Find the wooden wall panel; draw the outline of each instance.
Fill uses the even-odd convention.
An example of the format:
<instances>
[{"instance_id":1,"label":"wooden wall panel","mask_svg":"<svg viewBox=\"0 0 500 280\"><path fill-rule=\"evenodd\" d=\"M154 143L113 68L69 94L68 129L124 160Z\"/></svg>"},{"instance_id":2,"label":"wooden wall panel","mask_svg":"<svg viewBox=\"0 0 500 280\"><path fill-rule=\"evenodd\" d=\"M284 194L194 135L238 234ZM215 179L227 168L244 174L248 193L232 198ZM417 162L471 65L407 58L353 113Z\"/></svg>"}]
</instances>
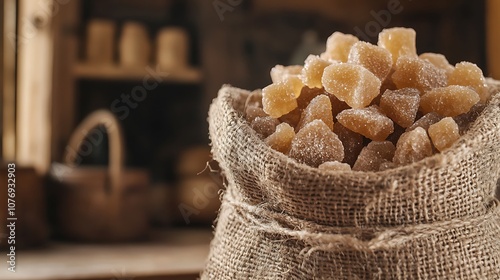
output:
<instances>
[{"instance_id":1,"label":"wooden wall panel","mask_svg":"<svg viewBox=\"0 0 500 280\"><path fill-rule=\"evenodd\" d=\"M50 163L51 107L53 51L53 34L52 23L53 16L50 5L51 1L20 0L19 5L18 32L18 66L17 75L18 79L17 90L17 153L16 157L19 164L33 166L39 173L44 173L48 170Z\"/></svg>"},{"instance_id":2,"label":"wooden wall panel","mask_svg":"<svg viewBox=\"0 0 500 280\"><path fill-rule=\"evenodd\" d=\"M12 40L16 30L16 0L5 0L1 3L3 16L2 21L2 28L1 30L3 37L0 55L2 58L1 66L2 82L0 87L2 94L2 157L4 161L13 161L15 158L16 131L15 124L15 82L16 60L16 55L15 42Z\"/></svg>"}]
</instances>

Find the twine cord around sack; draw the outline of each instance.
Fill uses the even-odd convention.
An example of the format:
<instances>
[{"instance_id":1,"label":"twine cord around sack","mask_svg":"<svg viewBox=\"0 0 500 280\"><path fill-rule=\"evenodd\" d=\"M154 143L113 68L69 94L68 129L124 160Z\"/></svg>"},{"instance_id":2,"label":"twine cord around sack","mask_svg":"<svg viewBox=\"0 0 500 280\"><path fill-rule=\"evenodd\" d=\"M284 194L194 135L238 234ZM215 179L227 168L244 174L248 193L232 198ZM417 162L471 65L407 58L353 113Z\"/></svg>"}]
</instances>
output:
<instances>
[{"instance_id":1,"label":"twine cord around sack","mask_svg":"<svg viewBox=\"0 0 500 280\"><path fill-rule=\"evenodd\" d=\"M390 249L401 245L410 240L424 237L454 228L460 228L466 226L477 226L496 217L500 219L500 202L493 197L487 215L466 219L455 219L427 224L394 227L392 228L372 228L368 229L328 227L297 219L283 213L273 212L261 206L252 205L239 201L232 196L231 192L226 192L224 199L226 205L231 206L238 214L240 219L250 227L254 227L260 231L271 234L280 235L305 242L310 247L309 251L322 250L334 251L349 248L364 251L371 251L383 249ZM358 237L367 235L374 237L369 240L363 240ZM330 232L343 232L338 234Z\"/></svg>"}]
</instances>

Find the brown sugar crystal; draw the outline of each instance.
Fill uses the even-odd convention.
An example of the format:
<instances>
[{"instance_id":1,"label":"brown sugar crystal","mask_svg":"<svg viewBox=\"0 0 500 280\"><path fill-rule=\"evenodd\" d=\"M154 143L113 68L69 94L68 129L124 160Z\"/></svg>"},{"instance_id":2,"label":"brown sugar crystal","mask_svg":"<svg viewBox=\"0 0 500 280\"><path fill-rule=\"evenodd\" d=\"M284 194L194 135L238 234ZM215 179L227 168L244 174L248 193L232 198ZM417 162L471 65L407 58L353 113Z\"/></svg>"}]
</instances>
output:
<instances>
[{"instance_id":1,"label":"brown sugar crystal","mask_svg":"<svg viewBox=\"0 0 500 280\"><path fill-rule=\"evenodd\" d=\"M293 127L292 127L286 123L280 123L276 128L275 132L273 133L265 139L265 142L273 149L285 154L290 150L292 140L295 136L295 132Z\"/></svg>"},{"instance_id":2,"label":"brown sugar crystal","mask_svg":"<svg viewBox=\"0 0 500 280\"><path fill-rule=\"evenodd\" d=\"M356 161L353 167L353 170L358 171L379 171L381 163L390 162L394 156L396 148L392 142L388 141L380 141L382 142L375 141L371 141L367 146L363 148Z\"/></svg>"},{"instance_id":3,"label":"brown sugar crystal","mask_svg":"<svg viewBox=\"0 0 500 280\"><path fill-rule=\"evenodd\" d=\"M476 104L480 99L478 94L471 88L463 86L452 85L447 87L433 89L421 97L421 101L420 106L423 113L435 112L446 117L448 116L453 117L468 112L474 104Z\"/></svg>"},{"instance_id":4,"label":"brown sugar crystal","mask_svg":"<svg viewBox=\"0 0 500 280\"><path fill-rule=\"evenodd\" d=\"M297 126L301 118L302 113L303 109L301 109L298 107L296 108L290 112L284 115L279 118L279 121L284 122L289 124L290 126L295 127Z\"/></svg>"},{"instance_id":5,"label":"brown sugar crystal","mask_svg":"<svg viewBox=\"0 0 500 280\"><path fill-rule=\"evenodd\" d=\"M426 131L422 127L418 127L413 130L403 133L397 143L395 154L393 160L394 164L401 165L409 164L415 162L432 155L433 153L432 146L429 138Z\"/></svg>"},{"instance_id":6,"label":"brown sugar crystal","mask_svg":"<svg viewBox=\"0 0 500 280\"><path fill-rule=\"evenodd\" d=\"M421 59L425 60L429 62L438 68L445 71L445 72L448 76L454 69L454 68L448 61L444 55L436 53L423 53L418 57Z\"/></svg>"},{"instance_id":7,"label":"brown sugar crystal","mask_svg":"<svg viewBox=\"0 0 500 280\"><path fill-rule=\"evenodd\" d=\"M394 132L389 135L386 140L392 142L395 146L400 137L405 131L405 128L402 127L396 123L394 123Z\"/></svg>"},{"instance_id":8,"label":"brown sugar crystal","mask_svg":"<svg viewBox=\"0 0 500 280\"><path fill-rule=\"evenodd\" d=\"M429 137L430 137L434 146L437 150L442 151L445 149L450 147L460 136L459 132L459 128L456 122L450 117L446 117L440 121L430 126L428 130Z\"/></svg>"},{"instance_id":9,"label":"brown sugar crystal","mask_svg":"<svg viewBox=\"0 0 500 280\"><path fill-rule=\"evenodd\" d=\"M474 123L477 118L482 112L486 106L486 104L482 103L478 103L471 107L471 108L468 112L457 116L453 118L457 124L459 128L459 131L461 135L465 133L469 128L472 123Z\"/></svg>"},{"instance_id":10,"label":"brown sugar crystal","mask_svg":"<svg viewBox=\"0 0 500 280\"><path fill-rule=\"evenodd\" d=\"M413 57L403 56L398 59L395 67L395 71L392 76L392 80L399 89L404 88L417 88L421 94L424 94L431 89L439 87L443 87L447 85L447 78L446 73L429 62L418 58L419 57Z\"/></svg>"},{"instance_id":11,"label":"brown sugar crystal","mask_svg":"<svg viewBox=\"0 0 500 280\"><path fill-rule=\"evenodd\" d=\"M302 116L302 113L304 110L315 97L322 94L327 94L323 88L310 88L306 86L302 88L300 95L297 99L297 107L290 112L280 117L280 121L287 123L293 127L297 127L298 124Z\"/></svg>"},{"instance_id":12,"label":"brown sugar crystal","mask_svg":"<svg viewBox=\"0 0 500 280\"><path fill-rule=\"evenodd\" d=\"M329 97L325 95L319 95L313 99L302 113L301 119L297 126L297 131L306 125L314 120L321 120L333 131L333 119L331 102Z\"/></svg>"},{"instance_id":13,"label":"brown sugar crystal","mask_svg":"<svg viewBox=\"0 0 500 280\"><path fill-rule=\"evenodd\" d=\"M320 56L310 55L306 60L303 68L301 74L303 84L311 88L323 88L321 81L324 69L332 63L319 57Z\"/></svg>"},{"instance_id":14,"label":"brown sugar crystal","mask_svg":"<svg viewBox=\"0 0 500 280\"><path fill-rule=\"evenodd\" d=\"M327 60L335 60L341 62L347 62L349 53L351 48L355 43L359 41L358 37L348 34L344 34L340 32L334 32L327 40L326 47L326 51L321 54L321 58Z\"/></svg>"},{"instance_id":15,"label":"brown sugar crystal","mask_svg":"<svg viewBox=\"0 0 500 280\"><path fill-rule=\"evenodd\" d=\"M388 76L382 83L381 89L381 93L385 92L385 90L390 89L390 90L394 90L398 89L393 80L392 81L392 76L394 72L394 69L392 69Z\"/></svg>"},{"instance_id":16,"label":"brown sugar crystal","mask_svg":"<svg viewBox=\"0 0 500 280\"><path fill-rule=\"evenodd\" d=\"M391 55L388 50L372 44L365 42L360 41L354 44L351 49L348 58L348 63L356 64L360 65L364 67L370 71L382 81L384 81L390 72L392 67L392 59Z\"/></svg>"},{"instance_id":17,"label":"brown sugar crystal","mask_svg":"<svg viewBox=\"0 0 500 280\"><path fill-rule=\"evenodd\" d=\"M300 75L302 70L303 66L297 65L285 66L281 65L277 65L271 69L270 73L271 79L273 83L278 83L283 81L287 78L291 76L296 76Z\"/></svg>"},{"instance_id":18,"label":"brown sugar crystal","mask_svg":"<svg viewBox=\"0 0 500 280\"><path fill-rule=\"evenodd\" d=\"M301 95L297 98L298 108L303 109L305 109L313 99L319 95L323 94L327 94L325 90L322 88L310 88L306 86L302 88Z\"/></svg>"},{"instance_id":19,"label":"brown sugar crystal","mask_svg":"<svg viewBox=\"0 0 500 280\"><path fill-rule=\"evenodd\" d=\"M380 107L383 112L396 123L402 127L406 128L414 123L417 112L419 107L420 97L420 93L417 89L411 88L405 88L397 90L386 90L381 97L380 102Z\"/></svg>"},{"instance_id":20,"label":"brown sugar crystal","mask_svg":"<svg viewBox=\"0 0 500 280\"><path fill-rule=\"evenodd\" d=\"M266 113L270 116L276 118L288 113L297 107L297 102L294 87L282 82L276 84L272 84L266 87L262 91L262 98L263 108Z\"/></svg>"},{"instance_id":21,"label":"brown sugar crystal","mask_svg":"<svg viewBox=\"0 0 500 280\"><path fill-rule=\"evenodd\" d=\"M302 113L307 106L308 106L312 99L322 94L326 94L323 88L311 88L304 86L301 91L300 95L297 99L297 103L298 107L286 114L279 118L281 122L285 122L289 124L293 127L297 127L302 115Z\"/></svg>"},{"instance_id":22,"label":"brown sugar crystal","mask_svg":"<svg viewBox=\"0 0 500 280\"><path fill-rule=\"evenodd\" d=\"M343 126L372 140L377 141L384 141L394 130L393 121L382 113L381 113L380 109L375 106L369 106L371 107L360 109L348 109L343 111L337 115L337 119Z\"/></svg>"},{"instance_id":23,"label":"brown sugar crystal","mask_svg":"<svg viewBox=\"0 0 500 280\"><path fill-rule=\"evenodd\" d=\"M351 167L349 164L343 163L336 161L329 161L321 164L317 167L321 170L330 171L351 171Z\"/></svg>"},{"instance_id":24,"label":"brown sugar crystal","mask_svg":"<svg viewBox=\"0 0 500 280\"><path fill-rule=\"evenodd\" d=\"M426 114L413 123L413 124L406 129L406 131L410 131L418 127L422 127L423 129L427 131L430 125L431 125L440 121L443 117L438 114L434 112L431 112Z\"/></svg>"},{"instance_id":25,"label":"brown sugar crystal","mask_svg":"<svg viewBox=\"0 0 500 280\"><path fill-rule=\"evenodd\" d=\"M285 78L283 82L288 84L289 86L293 88L293 91L296 98L297 98L300 96L302 89L304 86L300 77L298 76L290 76L286 78Z\"/></svg>"},{"instance_id":26,"label":"brown sugar crystal","mask_svg":"<svg viewBox=\"0 0 500 280\"><path fill-rule=\"evenodd\" d=\"M327 92L336 96L340 100L345 102L353 108L363 108L369 105L371 102L379 93L381 82L375 75L363 67L358 65L344 63L342 64L333 64L325 68L322 79L322 84Z\"/></svg>"},{"instance_id":27,"label":"brown sugar crystal","mask_svg":"<svg viewBox=\"0 0 500 280\"><path fill-rule=\"evenodd\" d=\"M403 56L417 57L416 46L416 33L414 29L408 28L401 28L393 28L385 29L379 33L378 42L378 46L382 47L386 49L391 53L393 67L399 58Z\"/></svg>"},{"instance_id":28,"label":"brown sugar crystal","mask_svg":"<svg viewBox=\"0 0 500 280\"><path fill-rule=\"evenodd\" d=\"M485 102L489 99L490 95L482 70L476 65L472 63L468 62L460 62L455 65L454 71L451 72L448 78L448 85L454 85L467 86L472 88L478 93L481 102Z\"/></svg>"},{"instance_id":29,"label":"brown sugar crystal","mask_svg":"<svg viewBox=\"0 0 500 280\"><path fill-rule=\"evenodd\" d=\"M268 116L264 117L257 117L251 122L251 126L257 133L261 135L265 138L272 134L276 129L276 127L280 124L278 119L270 117L271 116Z\"/></svg>"},{"instance_id":30,"label":"brown sugar crystal","mask_svg":"<svg viewBox=\"0 0 500 280\"><path fill-rule=\"evenodd\" d=\"M344 157L344 150L342 144L337 135L330 130L321 120L314 120L303 127L296 135L292 141L291 148L289 154L289 156L295 159L299 162L306 164L313 167L317 167L322 163L329 161L342 161Z\"/></svg>"},{"instance_id":31,"label":"brown sugar crystal","mask_svg":"<svg viewBox=\"0 0 500 280\"><path fill-rule=\"evenodd\" d=\"M332 114L334 118L334 122L336 120L336 116L343 110L351 108L348 104L343 101L340 101L335 95L331 94L327 94L327 95L330 99L331 104L332 108Z\"/></svg>"},{"instance_id":32,"label":"brown sugar crystal","mask_svg":"<svg viewBox=\"0 0 500 280\"><path fill-rule=\"evenodd\" d=\"M363 136L348 129L338 122L334 124L334 128L333 130L335 134L337 134L343 145L344 149L344 160L342 161L352 166L353 166L357 158L363 147Z\"/></svg>"}]
</instances>

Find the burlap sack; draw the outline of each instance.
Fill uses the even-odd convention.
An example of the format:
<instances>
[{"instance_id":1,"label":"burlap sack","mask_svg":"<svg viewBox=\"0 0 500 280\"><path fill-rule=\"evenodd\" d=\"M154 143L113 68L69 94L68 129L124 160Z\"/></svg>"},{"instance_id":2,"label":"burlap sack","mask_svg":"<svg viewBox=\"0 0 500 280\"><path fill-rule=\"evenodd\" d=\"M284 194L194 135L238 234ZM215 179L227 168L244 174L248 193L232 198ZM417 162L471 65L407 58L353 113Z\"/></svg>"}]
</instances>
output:
<instances>
[{"instance_id":1,"label":"burlap sack","mask_svg":"<svg viewBox=\"0 0 500 280\"><path fill-rule=\"evenodd\" d=\"M224 85L210 108L209 119L213 156L219 163L227 183L208 260L201 279L500 279L500 204L494 196L500 174L500 94L496 95L467 133L451 149L410 165L378 173L321 171L299 163L269 148L251 128L242 116L242 106L249 92Z\"/></svg>"}]
</instances>

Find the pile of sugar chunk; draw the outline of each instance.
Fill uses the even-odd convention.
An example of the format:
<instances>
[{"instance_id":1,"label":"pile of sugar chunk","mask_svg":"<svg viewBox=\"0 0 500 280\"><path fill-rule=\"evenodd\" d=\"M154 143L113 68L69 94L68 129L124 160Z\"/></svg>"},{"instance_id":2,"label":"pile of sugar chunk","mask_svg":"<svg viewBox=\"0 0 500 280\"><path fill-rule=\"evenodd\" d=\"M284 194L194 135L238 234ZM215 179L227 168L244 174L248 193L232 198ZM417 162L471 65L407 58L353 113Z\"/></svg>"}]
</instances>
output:
<instances>
[{"instance_id":1,"label":"pile of sugar chunk","mask_svg":"<svg viewBox=\"0 0 500 280\"><path fill-rule=\"evenodd\" d=\"M462 62L452 66L443 55L434 53L417 54L415 43L417 33L411 28L390 28L380 32L377 45L361 41L351 35L335 32L328 38L325 52L318 56L310 55L302 65L284 66L278 65L271 69L272 84L251 94L245 103L245 117L252 127L270 147L304 164L326 170L382 171L415 162L451 147L483 110L490 96L482 71L474 63Z\"/></svg>"}]
</instances>

